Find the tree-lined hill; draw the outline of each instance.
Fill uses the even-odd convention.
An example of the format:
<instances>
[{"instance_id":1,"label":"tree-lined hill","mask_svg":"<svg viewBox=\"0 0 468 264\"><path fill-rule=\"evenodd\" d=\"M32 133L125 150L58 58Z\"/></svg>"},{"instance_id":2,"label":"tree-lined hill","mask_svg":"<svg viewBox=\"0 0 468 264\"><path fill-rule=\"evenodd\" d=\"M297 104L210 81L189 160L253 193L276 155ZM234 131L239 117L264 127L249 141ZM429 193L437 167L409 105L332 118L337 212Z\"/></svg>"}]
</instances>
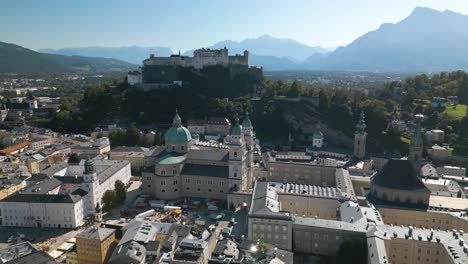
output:
<instances>
[{"instance_id":1,"label":"tree-lined hill","mask_svg":"<svg viewBox=\"0 0 468 264\"><path fill-rule=\"evenodd\" d=\"M170 56L172 53L172 49L165 47L148 47L130 46L128 47L91 47L73 48L51 49L40 49L39 52L53 54L72 56L100 57L105 58L112 58L135 64L140 65L144 59L149 57L150 54L154 54L157 56Z\"/></svg>"},{"instance_id":2,"label":"tree-lined hill","mask_svg":"<svg viewBox=\"0 0 468 264\"><path fill-rule=\"evenodd\" d=\"M78 56L69 56L50 54L44 54L13 44L0 42L0 73L58 73L81 72L91 73L106 72L125 71L136 68L135 65L115 59L101 58Z\"/></svg>"}]
</instances>

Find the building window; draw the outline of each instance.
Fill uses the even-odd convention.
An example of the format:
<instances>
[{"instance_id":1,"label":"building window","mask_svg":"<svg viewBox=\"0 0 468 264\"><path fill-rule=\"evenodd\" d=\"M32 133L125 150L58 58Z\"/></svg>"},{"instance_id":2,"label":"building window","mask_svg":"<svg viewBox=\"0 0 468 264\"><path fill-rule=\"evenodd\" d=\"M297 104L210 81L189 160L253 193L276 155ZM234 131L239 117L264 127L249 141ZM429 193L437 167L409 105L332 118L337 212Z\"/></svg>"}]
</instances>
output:
<instances>
[{"instance_id":1,"label":"building window","mask_svg":"<svg viewBox=\"0 0 468 264\"><path fill-rule=\"evenodd\" d=\"M164 193L165 191L163 188L162 192Z\"/></svg>"},{"instance_id":2,"label":"building window","mask_svg":"<svg viewBox=\"0 0 468 264\"><path fill-rule=\"evenodd\" d=\"M213 184L212 180L208 180L207 182L210 186L211 185Z\"/></svg>"},{"instance_id":3,"label":"building window","mask_svg":"<svg viewBox=\"0 0 468 264\"><path fill-rule=\"evenodd\" d=\"M185 181L186 183L190 183L190 179L188 178L186 178Z\"/></svg>"},{"instance_id":4,"label":"building window","mask_svg":"<svg viewBox=\"0 0 468 264\"><path fill-rule=\"evenodd\" d=\"M238 154L237 156L237 152L234 152L234 158L237 158Z\"/></svg>"},{"instance_id":5,"label":"building window","mask_svg":"<svg viewBox=\"0 0 468 264\"><path fill-rule=\"evenodd\" d=\"M177 187L175 190L174 188L174 192L177 192L178 191Z\"/></svg>"},{"instance_id":6,"label":"building window","mask_svg":"<svg viewBox=\"0 0 468 264\"><path fill-rule=\"evenodd\" d=\"M211 192L211 189L208 189L208 192Z\"/></svg>"},{"instance_id":7,"label":"building window","mask_svg":"<svg viewBox=\"0 0 468 264\"><path fill-rule=\"evenodd\" d=\"M173 183L175 185L178 183L177 180L174 180Z\"/></svg>"},{"instance_id":8,"label":"building window","mask_svg":"<svg viewBox=\"0 0 468 264\"><path fill-rule=\"evenodd\" d=\"M161 173L161 175L165 175L165 170L162 170Z\"/></svg>"},{"instance_id":9,"label":"building window","mask_svg":"<svg viewBox=\"0 0 468 264\"><path fill-rule=\"evenodd\" d=\"M161 181L161 184L162 186L166 185L165 181Z\"/></svg>"},{"instance_id":10,"label":"building window","mask_svg":"<svg viewBox=\"0 0 468 264\"><path fill-rule=\"evenodd\" d=\"M151 188L151 185L147 185L148 188Z\"/></svg>"},{"instance_id":11,"label":"building window","mask_svg":"<svg viewBox=\"0 0 468 264\"><path fill-rule=\"evenodd\" d=\"M173 174L177 174L177 170L173 170Z\"/></svg>"}]
</instances>

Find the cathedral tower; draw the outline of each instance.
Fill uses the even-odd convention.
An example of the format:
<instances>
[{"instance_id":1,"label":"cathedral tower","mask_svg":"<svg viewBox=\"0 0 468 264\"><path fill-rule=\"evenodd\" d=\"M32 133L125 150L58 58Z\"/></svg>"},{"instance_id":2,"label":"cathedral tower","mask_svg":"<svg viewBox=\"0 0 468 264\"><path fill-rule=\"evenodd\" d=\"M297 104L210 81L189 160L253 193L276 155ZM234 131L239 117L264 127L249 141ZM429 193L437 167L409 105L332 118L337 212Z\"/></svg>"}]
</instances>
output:
<instances>
[{"instance_id":1,"label":"cathedral tower","mask_svg":"<svg viewBox=\"0 0 468 264\"><path fill-rule=\"evenodd\" d=\"M235 122L231 129L230 134L227 136L226 143L229 147L229 179L228 179L230 191L234 191L245 190L247 187L247 174L248 170L247 165L247 152L246 143L244 138L243 129L239 122L239 118L236 116Z\"/></svg>"}]
</instances>

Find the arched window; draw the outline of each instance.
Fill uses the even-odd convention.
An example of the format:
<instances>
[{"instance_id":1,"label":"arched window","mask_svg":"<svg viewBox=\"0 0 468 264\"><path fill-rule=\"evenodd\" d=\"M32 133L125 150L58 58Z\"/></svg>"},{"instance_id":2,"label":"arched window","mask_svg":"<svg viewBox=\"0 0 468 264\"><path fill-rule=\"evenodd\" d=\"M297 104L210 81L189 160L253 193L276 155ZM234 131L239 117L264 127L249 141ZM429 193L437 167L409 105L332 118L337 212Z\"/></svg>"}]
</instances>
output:
<instances>
[{"instance_id":1,"label":"arched window","mask_svg":"<svg viewBox=\"0 0 468 264\"><path fill-rule=\"evenodd\" d=\"M234 152L234 158L237 158L237 152Z\"/></svg>"}]
</instances>

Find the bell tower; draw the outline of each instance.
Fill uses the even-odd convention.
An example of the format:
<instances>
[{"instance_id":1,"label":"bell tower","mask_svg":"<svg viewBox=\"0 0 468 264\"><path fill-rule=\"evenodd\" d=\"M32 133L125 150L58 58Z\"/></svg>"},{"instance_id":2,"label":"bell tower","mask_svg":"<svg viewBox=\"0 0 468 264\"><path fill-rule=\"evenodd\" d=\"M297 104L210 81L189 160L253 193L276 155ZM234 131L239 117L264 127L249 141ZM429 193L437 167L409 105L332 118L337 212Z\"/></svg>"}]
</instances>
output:
<instances>
[{"instance_id":1,"label":"bell tower","mask_svg":"<svg viewBox=\"0 0 468 264\"><path fill-rule=\"evenodd\" d=\"M227 136L226 143L229 147L229 179L228 177L229 190L232 191L244 190L246 187L247 179L247 168L246 164L247 160L247 154L246 143L244 139L244 135L242 132L242 127L239 122L239 118L236 116L235 122L231 129L230 134Z\"/></svg>"},{"instance_id":2,"label":"bell tower","mask_svg":"<svg viewBox=\"0 0 468 264\"><path fill-rule=\"evenodd\" d=\"M354 157L355 157L360 160L361 160L365 157L366 153L366 143L367 133L365 130L366 128L365 119L364 113L365 112L361 111L358 123L356 126L356 131L354 137L354 153L353 151Z\"/></svg>"},{"instance_id":3,"label":"bell tower","mask_svg":"<svg viewBox=\"0 0 468 264\"><path fill-rule=\"evenodd\" d=\"M415 128L413 136L410 143L409 150L409 154L408 159L416 163L417 163L422 159L423 149L423 140L421 132L421 123L424 116L420 114L418 114L414 116L416 125Z\"/></svg>"}]
</instances>

